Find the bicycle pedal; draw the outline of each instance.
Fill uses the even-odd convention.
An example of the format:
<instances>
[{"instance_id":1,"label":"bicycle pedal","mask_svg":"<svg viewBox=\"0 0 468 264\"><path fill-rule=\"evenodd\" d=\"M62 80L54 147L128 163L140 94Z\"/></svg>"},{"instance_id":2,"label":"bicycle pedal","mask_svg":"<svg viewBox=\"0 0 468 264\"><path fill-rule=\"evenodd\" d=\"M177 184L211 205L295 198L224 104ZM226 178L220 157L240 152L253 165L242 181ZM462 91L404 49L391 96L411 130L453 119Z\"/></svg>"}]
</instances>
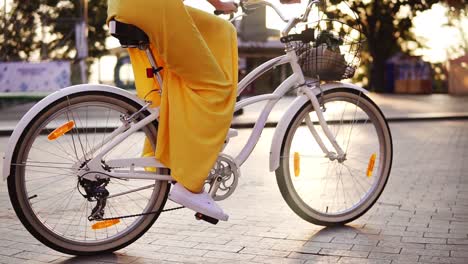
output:
<instances>
[{"instance_id":1,"label":"bicycle pedal","mask_svg":"<svg viewBox=\"0 0 468 264\"><path fill-rule=\"evenodd\" d=\"M196 219L199 220L203 220L212 224L215 225L219 222L219 220L215 218L201 214L202 213L196 213L195 216Z\"/></svg>"}]
</instances>

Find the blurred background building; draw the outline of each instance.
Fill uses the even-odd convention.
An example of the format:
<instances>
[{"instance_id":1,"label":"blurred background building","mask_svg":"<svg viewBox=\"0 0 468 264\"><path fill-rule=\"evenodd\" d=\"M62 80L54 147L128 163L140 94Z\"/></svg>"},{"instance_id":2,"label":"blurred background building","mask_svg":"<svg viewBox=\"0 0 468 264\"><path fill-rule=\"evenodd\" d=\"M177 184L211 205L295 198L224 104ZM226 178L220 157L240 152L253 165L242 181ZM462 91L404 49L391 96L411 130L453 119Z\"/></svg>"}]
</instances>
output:
<instances>
[{"instance_id":1,"label":"blurred background building","mask_svg":"<svg viewBox=\"0 0 468 264\"><path fill-rule=\"evenodd\" d=\"M107 0L37 1L3 0L0 4L0 70L0 94L12 98L12 92L36 92L41 89L56 90L58 85L62 87L85 81L89 77L89 81L115 85L127 89L134 89L133 73L127 53L108 34L105 24ZM360 84L372 91L387 93L446 93L465 94L468 71L466 59L468 52L468 8L464 0L428 1L379 1L380 6L376 8L370 1L356 0L348 3L360 13L359 21L367 38L367 44L362 54L362 65L352 82ZM283 53L283 46L279 41L279 28L285 25L267 8L261 7L250 15L235 23L239 33L240 77L264 62ZM245 90L246 95L266 93L277 86L290 72L289 67L278 67ZM282 6L287 16L298 15L307 1L299 5ZM382 23L391 22L379 31L368 24L369 17L376 17ZM211 13L213 8L203 1L185 0L185 4L193 4ZM328 5L336 14L343 5ZM28 97L41 97L36 93L28 93ZM280 0L269 0L278 5ZM353 22L337 16L347 23ZM50 70L55 74L42 74ZM83 77L83 65L87 69ZM373 35L380 35L374 40ZM35 80L42 75L43 79Z\"/></svg>"}]
</instances>

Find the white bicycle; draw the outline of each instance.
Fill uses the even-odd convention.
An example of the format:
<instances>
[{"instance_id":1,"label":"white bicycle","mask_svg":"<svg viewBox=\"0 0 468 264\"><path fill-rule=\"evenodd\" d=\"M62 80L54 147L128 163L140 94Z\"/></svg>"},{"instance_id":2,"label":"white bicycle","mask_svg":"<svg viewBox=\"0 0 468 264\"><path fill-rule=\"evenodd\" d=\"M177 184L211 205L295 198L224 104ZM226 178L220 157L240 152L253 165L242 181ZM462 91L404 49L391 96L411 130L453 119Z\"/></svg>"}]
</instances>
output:
<instances>
[{"instance_id":1,"label":"white bicycle","mask_svg":"<svg viewBox=\"0 0 468 264\"><path fill-rule=\"evenodd\" d=\"M4 159L3 173L8 182L9 195L17 216L32 235L49 247L68 254L87 255L118 250L134 242L150 228L164 209L172 180L169 169L152 157L141 157L143 141L147 139L155 150L158 127L158 108L150 108L149 103L124 90L109 86L88 84L69 87L51 94L35 105L21 120L12 134ZM285 19L278 8L263 0L254 3L270 5L287 24L282 33L285 46L285 55L273 59L256 68L239 83L239 94L252 82L270 69L280 65L290 65L293 73L270 94L257 96L240 101L236 106L236 110L260 101L267 101L246 144L236 157L221 153L206 182L210 194L218 201L230 196L236 188L240 173L240 168L254 149L273 107L287 92L296 91L297 97L284 113L275 130L270 151L270 170L275 172L281 194L292 210L305 220L315 224L329 226L347 223L363 215L376 201L382 192L388 179L392 162L392 140L388 125L382 113L366 94L366 90L354 85L306 78L303 72L314 72L320 77L331 71L337 71L341 77L353 75L353 65L317 67L320 56L313 57L312 53L324 55L337 50L317 44L320 38L317 31L309 28L298 34L288 34L297 25L307 21L309 13L318 0L310 0L303 16L289 20ZM134 26L113 21L110 25L111 32L126 47L143 49L147 53L154 77L161 84L158 67L151 52L147 35ZM340 46L346 45L328 31L327 44L337 40ZM226 144L238 133L231 128L226 139ZM241 2L245 8L249 8L249 2ZM215 222L202 215L198 215L202 219Z\"/></svg>"}]
</instances>

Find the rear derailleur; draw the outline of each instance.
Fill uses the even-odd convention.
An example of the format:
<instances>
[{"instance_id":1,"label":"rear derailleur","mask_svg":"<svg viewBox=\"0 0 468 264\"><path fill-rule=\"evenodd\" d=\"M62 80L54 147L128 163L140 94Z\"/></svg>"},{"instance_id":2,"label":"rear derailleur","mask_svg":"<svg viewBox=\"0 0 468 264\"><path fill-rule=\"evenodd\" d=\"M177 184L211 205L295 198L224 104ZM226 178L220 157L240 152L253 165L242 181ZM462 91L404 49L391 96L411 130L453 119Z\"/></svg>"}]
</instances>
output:
<instances>
[{"instance_id":1,"label":"rear derailleur","mask_svg":"<svg viewBox=\"0 0 468 264\"><path fill-rule=\"evenodd\" d=\"M99 220L103 219L105 213L105 209L109 192L106 187L110 180L109 178L103 179L97 179L96 181L92 181L84 178L80 178L78 182L80 186L85 190L85 194L80 191L81 195L85 198L90 202L97 201L96 206L92 209L91 213L88 217L89 221Z\"/></svg>"}]
</instances>

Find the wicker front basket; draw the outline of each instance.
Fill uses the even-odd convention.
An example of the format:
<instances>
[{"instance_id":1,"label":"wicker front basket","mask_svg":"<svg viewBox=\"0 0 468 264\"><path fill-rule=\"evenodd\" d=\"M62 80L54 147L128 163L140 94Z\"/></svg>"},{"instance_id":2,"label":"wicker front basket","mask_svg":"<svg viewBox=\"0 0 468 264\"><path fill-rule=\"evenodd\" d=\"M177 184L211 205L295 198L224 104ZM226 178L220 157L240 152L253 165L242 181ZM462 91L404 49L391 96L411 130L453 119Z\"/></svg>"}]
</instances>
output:
<instances>
[{"instance_id":1,"label":"wicker front basket","mask_svg":"<svg viewBox=\"0 0 468 264\"><path fill-rule=\"evenodd\" d=\"M324 45L314 48L308 44L309 47L303 47L303 49L298 51L299 63L301 66L304 74L309 77L316 78L318 75L320 79L329 81L334 80L338 80L349 77L345 76L346 70L348 66L344 56L339 53L335 51L328 50L326 46Z\"/></svg>"},{"instance_id":2,"label":"wicker front basket","mask_svg":"<svg viewBox=\"0 0 468 264\"><path fill-rule=\"evenodd\" d=\"M352 78L360 62L360 53L363 41L362 34L355 29L335 20L322 20L314 26L315 30L316 38L315 42L305 43L299 41L294 43L293 46L296 51L299 63L305 76L310 78L319 79L325 81L338 81L344 79ZM326 25L326 30L321 29L322 25ZM333 31L333 27L337 28L336 32ZM320 38L324 36L327 38Z\"/></svg>"}]
</instances>

